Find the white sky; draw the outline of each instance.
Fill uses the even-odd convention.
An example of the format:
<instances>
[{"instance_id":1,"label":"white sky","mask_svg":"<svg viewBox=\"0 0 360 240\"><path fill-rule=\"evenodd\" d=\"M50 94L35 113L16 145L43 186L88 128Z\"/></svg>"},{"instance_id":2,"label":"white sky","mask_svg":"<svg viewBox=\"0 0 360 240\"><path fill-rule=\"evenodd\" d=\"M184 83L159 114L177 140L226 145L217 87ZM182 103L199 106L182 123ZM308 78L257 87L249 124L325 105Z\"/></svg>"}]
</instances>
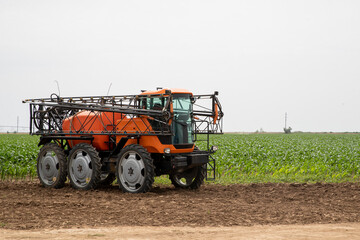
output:
<instances>
[{"instance_id":1,"label":"white sky","mask_svg":"<svg viewBox=\"0 0 360 240\"><path fill-rule=\"evenodd\" d=\"M225 113L224 131L253 131L262 128L266 131L281 131L284 126L284 114L288 111L288 124L296 131L360 131L360 1L291 0L205 1L117 1L37 1L0 0L0 109L1 115L0 126L16 124L16 117L20 117L20 125L27 126L29 121L28 105L21 103L21 99L47 97L58 89L55 80L59 82L62 96L105 95L111 82L110 95L137 94L142 89L154 89L159 86L188 89L197 94L211 93L217 89Z\"/></svg>"}]
</instances>

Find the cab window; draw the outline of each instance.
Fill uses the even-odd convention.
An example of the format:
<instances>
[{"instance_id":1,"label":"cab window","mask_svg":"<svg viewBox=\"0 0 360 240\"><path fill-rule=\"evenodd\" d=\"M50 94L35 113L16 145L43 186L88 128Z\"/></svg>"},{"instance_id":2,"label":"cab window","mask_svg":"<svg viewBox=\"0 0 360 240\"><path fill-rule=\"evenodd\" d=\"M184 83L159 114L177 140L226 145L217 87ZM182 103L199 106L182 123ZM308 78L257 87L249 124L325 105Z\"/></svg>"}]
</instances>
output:
<instances>
[{"instance_id":1,"label":"cab window","mask_svg":"<svg viewBox=\"0 0 360 240\"><path fill-rule=\"evenodd\" d=\"M149 97L151 98L146 98L142 99L140 103L140 107L144 109L155 110L162 110L165 105L165 98L163 97Z\"/></svg>"}]
</instances>

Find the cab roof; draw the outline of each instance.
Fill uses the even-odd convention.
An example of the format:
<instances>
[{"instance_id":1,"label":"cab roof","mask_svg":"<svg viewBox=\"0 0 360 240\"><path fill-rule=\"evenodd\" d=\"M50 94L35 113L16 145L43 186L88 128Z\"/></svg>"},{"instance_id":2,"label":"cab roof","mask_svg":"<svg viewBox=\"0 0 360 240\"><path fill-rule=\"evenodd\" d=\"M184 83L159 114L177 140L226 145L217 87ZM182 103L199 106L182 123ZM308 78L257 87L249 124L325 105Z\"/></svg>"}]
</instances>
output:
<instances>
[{"instance_id":1,"label":"cab roof","mask_svg":"<svg viewBox=\"0 0 360 240\"><path fill-rule=\"evenodd\" d=\"M171 91L172 94L190 94L192 97L193 93L185 89L175 88L163 88L165 89L161 89L153 91L145 91L140 94L141 95L151 95L166 94L166 91Z\"/></svg>"}]
</instances>

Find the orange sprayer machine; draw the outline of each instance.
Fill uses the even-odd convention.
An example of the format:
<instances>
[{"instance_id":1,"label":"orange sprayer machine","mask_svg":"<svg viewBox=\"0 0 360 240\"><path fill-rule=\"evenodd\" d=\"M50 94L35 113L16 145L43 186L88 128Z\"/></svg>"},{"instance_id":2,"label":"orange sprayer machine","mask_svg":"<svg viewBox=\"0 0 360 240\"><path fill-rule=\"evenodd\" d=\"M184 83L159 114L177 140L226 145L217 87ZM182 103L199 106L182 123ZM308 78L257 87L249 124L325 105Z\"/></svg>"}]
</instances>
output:
<instances>
[{"instance_id":1,"label":"orange sprayer machine","mask_svg":"<svg viewBox=\"0 0 360 240\"><path fill-rule=\"evenodd\" d=\"M76 97L62 97L52 94L50 98L32 99L22 101L30 104L30 134L40 135L39 146L42 146L37 159L37 172L41 183L46 187L59 188L63 187L67 178L74 189L92 189L101 185L110 184L116 179L121 189L125 192L137 193L150 191L155 176L168 175L174 187L195 189L200 187L205 178L215 179L215 160L212 155L218 147L209 145L209 134L222 134L222 121L223 115L222 108L218 99L218 92L207 95L196 95L184 89L159 89L155 91L144 91L137 95ZM196 145L196 141L207 141L207 148L201 151ZM202 133L206 137L199 137Z\"/></svg>"}]
</instances>

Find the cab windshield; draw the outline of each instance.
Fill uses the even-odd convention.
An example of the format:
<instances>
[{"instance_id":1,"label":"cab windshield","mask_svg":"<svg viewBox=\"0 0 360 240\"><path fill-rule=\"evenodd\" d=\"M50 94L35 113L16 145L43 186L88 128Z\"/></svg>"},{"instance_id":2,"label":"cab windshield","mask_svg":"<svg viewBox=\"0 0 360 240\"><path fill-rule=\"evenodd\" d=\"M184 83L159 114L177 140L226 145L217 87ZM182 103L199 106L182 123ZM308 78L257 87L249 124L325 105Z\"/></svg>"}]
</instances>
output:
<instances>
[{"instance_id":1,"label":"cab windshield","mask_svg":"<svg viewBox=\"0 0 360 240\"><path fill-rule=\"evenodd\" d=\"M173 108L174 118L172 124L173 137L172 140L173 144L178 144L193 143L192 128L192 120L191 116L192 110L192 105L191 101L190 94L173 94Z\"/></svg>"}]
</instances>

